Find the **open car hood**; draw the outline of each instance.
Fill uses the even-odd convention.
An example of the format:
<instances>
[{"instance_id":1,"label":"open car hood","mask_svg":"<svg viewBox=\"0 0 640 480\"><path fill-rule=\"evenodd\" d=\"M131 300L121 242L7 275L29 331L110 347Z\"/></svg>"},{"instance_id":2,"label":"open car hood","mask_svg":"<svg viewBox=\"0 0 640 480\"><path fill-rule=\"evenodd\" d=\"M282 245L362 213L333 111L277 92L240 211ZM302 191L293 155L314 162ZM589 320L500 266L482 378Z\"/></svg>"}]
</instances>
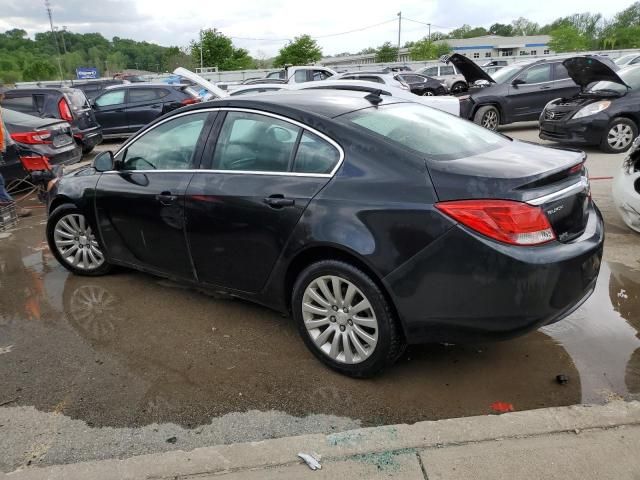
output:
<instances>
[{"instance_id":1,"label":"open car hood","mask_svg":"<svg viewBox=\"0 0 640 480\"><path fill-rule=\"evenodd\" d=\"M573 57L567 59L562 62L574 82L584 89L589 84L600 81L607 81L617 83L628 87L628 85L618 76L616 72L619 68L614 62L605 57L583 56Z\"/></svg>"},{"instance_id":2,"label":"open car hood","mask_svg":"<svg viewBox=\"0 0 640 480\"><path fill-rule=\"evenodd\" d=\"M472 85L479 80L484 80L490 83L496 83L494 79L478 65L470 59L460 54L455 53L451 55L445 55L440 58L441 62L446 63L452 63L456 68L462 74L469 85Z\"/></svg>"},{"instance_id":3,"label":"open car hood","mask_svg":"<svg viewBox=\"0 0 640 480\"><path fill-rule=\"evenodd\" d=\"M186 78L191 81L195 83L212 94L214 98L224 98L228 96L228 93L207 80L203 78L199 75L183 67L179 67L174 70L173 74Z\"/></svg>"}]
</instances>

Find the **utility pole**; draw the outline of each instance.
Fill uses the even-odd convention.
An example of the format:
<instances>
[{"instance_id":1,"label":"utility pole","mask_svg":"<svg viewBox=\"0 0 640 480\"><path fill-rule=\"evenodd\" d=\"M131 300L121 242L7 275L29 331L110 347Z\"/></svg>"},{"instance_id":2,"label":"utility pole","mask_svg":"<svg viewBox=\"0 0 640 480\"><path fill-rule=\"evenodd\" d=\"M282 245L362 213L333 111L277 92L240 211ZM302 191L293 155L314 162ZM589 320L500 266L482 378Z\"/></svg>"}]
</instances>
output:
<instances>
[{"instance_id":1,"label":"utility pole","mask_svg":"<svg viewBox=\"0 0 640 480\"><path fill-rule=\"evenodd\" d=\"M431 40L431 23L428 23L428 41L430 44Z\"/></svg>"},{"instance_id":2,"label":"utility pole","mask_svg":"<svg viewBox=\"0 0 640 480\"><path fill-rule=\"evenodd\" d=\"M66 46L65 38L64 37L64 33L67 29L67 27L66 26L62 26L61 33L62 42L63 46L63 50L65 54L67 53Z\"/></svg>"},{"instance_id":3,"label":"utility pole","mask_svg":"<svg viewBox=\"0 0 640 480\"><path fill-rule=\"evenodd\" d=\"M50 23L51 30L55 45L57 53L57 58L60 76L60 81L64 80L64 75L63 74L60 56L60 51L58 43L53 24L52 17L51 6L49 0L45 0L45 5Z\"/></svg>"},{"instance_id":4,"label":"utility pole","mask_svg":"<svg viewBox=\"0 0 640 480\"><path fill-rule=\"evenodd\" d=\"M200 30L200 54L201 72L199 73L203 73L203 66L204 68L203 61L203 32L201 28Z\"/></svg>"},{"instance_id":5,"label":"utility pole","mask_svg":"<svg viewBox=\"0 0 640 480\"><path fill-rule=\"evenodd\" d=\"M401 11L397 14L399 18L398 31L398 42L397 46L398 52L398 57L397 59L399 63L400 61L400 55L401 35L401 22L402 16Z\"/></svg>"}]
</instances>

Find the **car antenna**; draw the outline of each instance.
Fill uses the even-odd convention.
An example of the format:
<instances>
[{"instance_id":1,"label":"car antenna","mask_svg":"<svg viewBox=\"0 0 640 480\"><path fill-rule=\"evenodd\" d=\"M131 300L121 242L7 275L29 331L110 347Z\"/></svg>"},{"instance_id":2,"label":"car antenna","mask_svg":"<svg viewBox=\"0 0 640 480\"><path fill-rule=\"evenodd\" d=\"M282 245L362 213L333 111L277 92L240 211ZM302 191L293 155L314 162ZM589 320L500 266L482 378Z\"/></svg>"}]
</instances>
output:
<instances>
[{"instance_id":1,"label":"car antenna","mask_svg":"<svg viewBox=\"0 0 640 480\"><path fill-rule=\"evenodd\" d=\"M363 97L367 100L373 105L376 106L382 102L383 100L381 96L382 92L382 90L376 90Z\"/></svg>"}]
</instances>

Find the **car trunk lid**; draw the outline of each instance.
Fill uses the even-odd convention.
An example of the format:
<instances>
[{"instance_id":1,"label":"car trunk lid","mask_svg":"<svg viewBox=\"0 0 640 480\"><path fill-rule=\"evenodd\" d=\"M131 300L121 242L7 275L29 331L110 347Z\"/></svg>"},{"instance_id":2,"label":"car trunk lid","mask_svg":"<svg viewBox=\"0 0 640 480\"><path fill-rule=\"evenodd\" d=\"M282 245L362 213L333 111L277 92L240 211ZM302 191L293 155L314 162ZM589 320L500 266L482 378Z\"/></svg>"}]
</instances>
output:
<instances>
[{"instance_id":1,"label":"car trunk lid","mask_svg":"<svg viewBox=\"0 0 640 480\"><path fill-rule=\"evenodd\" d=\"M93 109L91 107L84 93L78 89L70 89L64 92L64 97L70 108L76 125L79 130L87 130L98 126Z\"/></svg>"},{"instance_id":2,"label":"car trunk lid","mask_svg":"<svg viewBox=\"0 0 640 480\"><path fill-rule=\"evenodd\" d=\"M615 72L620 69L615 63L608 59L603 57L598 58L591 56L581 56L567 59L562 62L572 80L584 90L590 84L600 81L606 81L620 84L629 87Z\"/></svg>"},{"instance_id":3,"label":"car trunk lid","mask_svg":"<svg viewBox=\"0 0 640 480\"><path fill-rule=\"evenodd\" d=\"M584 166L585 156L583 152L542 147L524 142L514 141L514 145L469 157L445 161L428 161L429 172L440 201L450 201L476 199L497 200L509 200L526 203L540 208L547 217L558 240L566 242L580 235L586 226L590 196L589 184Z\"/></svg>"}]
</instances>

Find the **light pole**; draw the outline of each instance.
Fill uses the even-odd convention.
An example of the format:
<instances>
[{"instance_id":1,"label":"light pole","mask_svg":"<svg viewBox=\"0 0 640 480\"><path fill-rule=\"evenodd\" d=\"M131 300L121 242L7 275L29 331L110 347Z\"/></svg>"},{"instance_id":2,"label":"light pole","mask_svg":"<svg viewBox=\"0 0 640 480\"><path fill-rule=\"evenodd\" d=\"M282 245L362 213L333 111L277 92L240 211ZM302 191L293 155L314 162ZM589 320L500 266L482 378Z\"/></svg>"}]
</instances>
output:
<instances>
[{"instance_id":1,"label":"light pole","mask_svg":"<svg viewBox=\"0 0 640 480\"><path fill-rule=\"evenodd\" d=\"M60 56L60 51L56 35L53 24L51 8L49 0L45 0L45 5L50 22L51 31L53 36L56 49L57 53L57 59L60 76L60 81L64 80L64 78Z\"/></svg>"},{"instance_id":2,"label":"light pole","mask_svg":"<svg viewBox=\"0 0 640 480\"><path fill-rule=\"evenodd\" d=\"M428 23L428 40L430 44L431 41L431 23Z\"/></svg>"},{"instance_id":3,"label":"light pole","mask_svg":"<svg viewBox=\"0 0 640 480\"><path fill-rule=\"evenodd\" d=\"M203 67L204 69L203 62L203 32L201 28L200 30L200 54L201 72L199 73L203 73Z\"/></svg>"},{"instance_id":4,"label":"light pole","mask_svg":"<svg viewBox=\"0 0 640 480\"><path fill-rule=\"evenodd\" d=\"M399 63L400 61L400 54L401 34L401 22L402 16L401 11L397 14L399 18L398 29L398 41L397 46L398 54L397 52L398 57L397 59Z\"/></svg>"}]
</instances>

